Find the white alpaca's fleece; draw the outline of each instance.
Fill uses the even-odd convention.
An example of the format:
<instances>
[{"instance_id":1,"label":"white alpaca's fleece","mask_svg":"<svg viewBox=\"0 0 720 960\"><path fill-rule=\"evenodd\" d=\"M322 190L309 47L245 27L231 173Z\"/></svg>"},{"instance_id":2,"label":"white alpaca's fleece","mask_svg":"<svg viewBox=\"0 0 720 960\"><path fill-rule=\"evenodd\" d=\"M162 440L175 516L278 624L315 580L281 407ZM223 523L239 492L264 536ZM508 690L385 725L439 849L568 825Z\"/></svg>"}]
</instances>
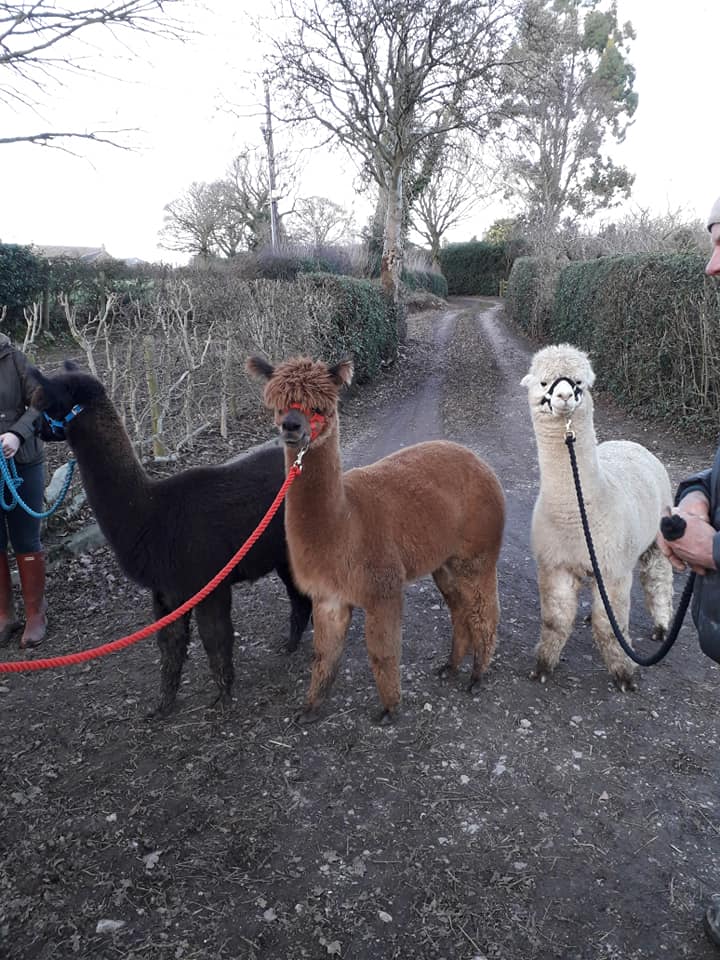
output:
<instances>
[{"instance_id":1,"label":"white alpaca's fleece","mask_svg":"<svg viewBox=\"0 0 720 960\"><path fill-rule=\"evenodd\" d=\"M533 676L544 682L556 666L575 619L578 591L584 578L592 575L565 437L568 418L576 436L575 451L590 528L600 568L615 616L627 639L633 569L637 565L646 603L654 624L654 637L660 640L668 628L672 606L672 569L655 544L661 514L672 502L670 479L663 464L646 448L632 441L608 441L598 445L593 420L593 404L590 390L596 378L586 353L568 344L558 344L537 351L521 384L527 387L540 467L540 489L533 513L531 543L538 570L542 620L541 634ZM619 689L635 689L634 666L616 641L593 579L592 625L594 638Z\"/></svg>"}]
</instances>

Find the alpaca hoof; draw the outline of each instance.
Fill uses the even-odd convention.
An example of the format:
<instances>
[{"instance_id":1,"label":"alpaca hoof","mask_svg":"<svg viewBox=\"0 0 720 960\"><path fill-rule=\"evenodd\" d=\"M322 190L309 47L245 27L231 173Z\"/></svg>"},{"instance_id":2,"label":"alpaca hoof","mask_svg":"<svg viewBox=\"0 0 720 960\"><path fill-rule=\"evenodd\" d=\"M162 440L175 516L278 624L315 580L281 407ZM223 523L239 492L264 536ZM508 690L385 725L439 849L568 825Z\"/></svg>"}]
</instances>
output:
<instances>
[{"instance_id":1,"label":"alpaca hoof","mask_svg":"<svg viewBox=\"0 0 720 960\"><path fill-rule=\"evenodd\" d=\"M545 685L550 677L552 672L549 668L538 664L529 674L530 679L538 682L543 685Z\"/></svg>"},{"instance_id":2,"label":"alpaca hoof","mask_svg":"<svg viewBox=\"0 0 720 960\"><path fill-rule=\"evenodd\" d=\"M399 711L397 707L393 709L382 708L373 715L374 722L381 726L389 726L393 724L398 717Z\"/></svg>"},{"instance_id":3,"label":"alpaca hoof","mask_svg":"<svg viewBox=\"0 0 720 960\"><path fill-rule=\"evenodd\" d=\"M667 635L667 628L663 626L657 625L653 630L651 636L651 640L660 643L664 642Z\"/></svg>"},{"instance_id":4,"label":"alpaca hoof","mask_svg":"<svg viewBox=\"0 0 720 960\"><path fill-rule=\"evenodd\" d=\"M174 699L171 701L162 701L154 708L149 711L145 714L145 719L149 721L163 720L166 719L173 714L177 706Z\"/></svg>"},{"instance_id":5,"label":"alpaca hoof","mask_svg":"<svg viewBox=\"0 0 720 960\"><path fill-rule=\"evenodd\" d=\"M320 710L315 707L309 707L305 706L294 718L296 724L303 726L307 726L317 722L321 716Z\"/></svg>"},{"instance_id":6,"label":"alpaca hoof","mask_svg":"<svg viewBox=\"0 0 720 960\"><path fill-rule=\"evenodd\" d=\"M210 701L208 705L209 708L223 712L228 712L232 709L233 703L231 694L227 691L223 691Z\"/></svg>"},{"instance_id":7,"label":"alpaca hoof","mask_svg":"<svg viewBox=\"0 0 720 960\"><path fill-rule=\"evenodd\" d=\"M478 691L482 677L482 674L471 674L469 683L467 688L467 692L471 695Z\"/></svg>"},{"instance_id":8,"label":"alpaca hoof","mask_svg":"<svg viewBox=\"0 0 720 960\"><path fill-rule=\"evenodd\" d=\"M291 654L297 651L300 641L300 636L295 636L291 635L286 642L285 647L285 651L287 654Z\"/></svg>"},{"instance_id":9,"label":"alpaca hoof","mask_svg":"<svg viewBox=\"0 0 720 960\"><path fill-rule=\"evenodd\" d=\"M446 679L457 671L449 661L437 669L437 674L438 678L442 680Z\"/></svg>"},{"instance_id":10,"label":"alpaca hoof","mask_svg":"<svg viewBox=\"0 0 720 960\"><path fill-rule=\"evenodd\" d=\"M623 693L630 692L637 692L638 688L637 680L635 674L629 674L623 673L614 676L614 681L618 691Z\"/></svg>"}]
</instances>

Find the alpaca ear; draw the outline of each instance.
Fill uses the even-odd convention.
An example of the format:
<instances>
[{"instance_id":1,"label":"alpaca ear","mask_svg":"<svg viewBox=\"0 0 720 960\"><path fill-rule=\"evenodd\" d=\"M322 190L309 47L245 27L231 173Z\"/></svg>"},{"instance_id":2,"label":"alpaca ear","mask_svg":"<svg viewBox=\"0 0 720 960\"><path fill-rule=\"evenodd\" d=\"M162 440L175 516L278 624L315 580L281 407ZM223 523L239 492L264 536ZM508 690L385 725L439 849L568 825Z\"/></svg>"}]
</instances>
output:
<instances>
[{"instance_id":1,"label":"alpaca ear","mask_svg":"<svg viewBox=\"0 0 720 960\"><path fill-rule=\"evenodd\" d=\"M272 376L274 372L274 367L263 358L258 356L251 356L246 361L245 367L247 372L252 376L258 379L262 379L269 380Z\"/></svg>"},{"instance_id":2,"label":"alpaca ear","mask_svg":"<svg viewBox=\"0 0 720 960\"><path fill-rule=\"evenodd\" d=\"M64 371L69 372L75 372L81 369L79 365L75 362L71 360L66 359L63 363L63 367Z\"/></svg>"},{"instance_id":3,"label":"alpaca ear","mask_svg":"<svg viewBox=\"0 0 720 960\"><path fill-rule=\"evenodd\" d=\"M30 399L32 407L41 411L49 405L48 394L46 388L50 386L50 382L41 372L37 367L30 366L28 372L31 379L35 381L37 385L33 391Z\"/></svg>"},{"instance_id":4,"label":"alpaca ear","mask_svg":"<svg viewBox=\"0 0 720 960\"><path fill-rule=\"evenodd\" d=\"M525 387L529 386L532 380L532 376L528 373L521 379L520 384L521 385Z\"/></svg>"},{"instance_id":5,"label":"alpaca ear","mask_svg":"<svg viewBox=\"0 0 720 960\"><path fill-rule=\"evenodd\" d=\"M354 372L354 368L352 360L346 359L328 368L328 372L336 386L348 386L352 381Z\"/></svg>"}]
</instances>

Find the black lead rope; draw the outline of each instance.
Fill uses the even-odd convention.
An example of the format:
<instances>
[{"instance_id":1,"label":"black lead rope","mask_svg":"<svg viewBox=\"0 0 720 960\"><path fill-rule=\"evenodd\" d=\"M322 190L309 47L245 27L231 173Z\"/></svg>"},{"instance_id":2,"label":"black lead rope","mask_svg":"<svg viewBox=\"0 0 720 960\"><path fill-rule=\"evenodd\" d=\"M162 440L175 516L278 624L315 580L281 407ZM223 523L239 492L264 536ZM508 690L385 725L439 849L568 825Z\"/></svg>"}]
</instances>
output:
<instances>
[{"instance_id":1,"label":"black lead rope","mask_svg":"<svg viewBox=\"0 0 720 960\"><path fill-rule=\"evenodd\" d=\"M568 447L582 523L594 575L611 626L618 642L626 654L632 661L641 666L651 666L657 664L667 655L677 638L689 605L693 590L696 575L693 571L687 579L674 620L666 637L659 649L652 655L645 658L638 656L625 639L612 610L599 567L591 535L581 488L574 447L575 435L568 427L564 441Z\"/></svg>"}]
</instances>

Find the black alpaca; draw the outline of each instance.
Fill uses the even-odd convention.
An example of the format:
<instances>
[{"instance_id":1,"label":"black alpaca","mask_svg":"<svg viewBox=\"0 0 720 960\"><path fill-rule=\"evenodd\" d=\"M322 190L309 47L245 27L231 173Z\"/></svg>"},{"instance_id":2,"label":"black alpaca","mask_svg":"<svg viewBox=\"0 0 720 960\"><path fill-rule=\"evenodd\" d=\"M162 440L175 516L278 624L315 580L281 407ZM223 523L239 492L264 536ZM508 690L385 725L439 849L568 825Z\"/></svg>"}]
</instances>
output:
<instances>
[{"instance_id":1,"label":"black alpaca","mask_svg":"<svg viewBox=\"0 0 720 960\"><path fill-rule=\"evenodd\" d=\"M56 421L65 421L65 436L75 456L90 505L121 567L130 578L151 590L156 619L169 613L205 585L243 544L270 506L285 477L283 449L263 448L231 463L191 468L165 479L150 479L137 458L117 411L98 379L66 362L64 372L48 378L35 371L39 384L32 405ZM282 506L267 529L235 569L195 610L196 622L223 705L229 704L234 676L232 657L231 583L255 580L275 570L286 587L291 603L289 650L296 649L311 613L311 602L295 588L288 566ZM174 706L188 645L190 613L157 634L161 658L161 696L155 714L167 715ZM49 440L49 426L43 417L43 436ZM75 415L70 412L78 405L83 409Z\"/></svg>"}]
</instances>

